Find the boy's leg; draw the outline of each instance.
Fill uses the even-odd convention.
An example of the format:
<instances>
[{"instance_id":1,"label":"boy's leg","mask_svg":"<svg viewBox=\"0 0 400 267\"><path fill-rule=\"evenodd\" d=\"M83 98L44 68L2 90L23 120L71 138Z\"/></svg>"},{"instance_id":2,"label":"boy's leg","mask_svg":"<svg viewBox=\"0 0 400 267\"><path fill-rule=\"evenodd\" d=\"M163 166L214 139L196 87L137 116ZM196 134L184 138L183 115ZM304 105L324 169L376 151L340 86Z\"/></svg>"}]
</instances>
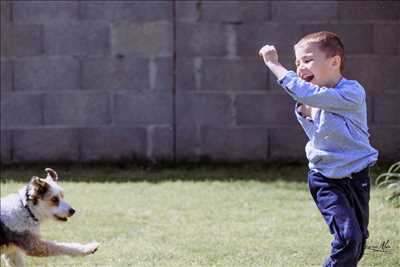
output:
<instances>
[{"instance_id":1,"label":"boy's leg","mask_svg":"<svg viewBox=\"0 0 400 267\"><path fill-rule=\"evenodd\" d=\"M369 194L368 190L368 200L363 200L366 197L359 199L356 194L359 189L353 189L352 180L348 178L340 179L329 179L314 171L310 171L308 179L310 191L315 202L329 227L330 231L335 237L331 244L332 246L331 254L326 261L324 266L342 266L347 267L356 266L358 261L361 257L365 246L365 230L368 223L365 224L362 219L365 208L360 208L360 206L365 206L365 201L368 207ZM363 196L367 195L366 192Z\"/></svg>"},{"instance_id":2,"label":"boy's leg","mask_svg":"<svg viewBox=\"0 0 400 267\"><path fill-rule=\"evenodd\" d=\"M351 189L353 190L354 202L355 211L362 233L363 238L362 247L358 260L360 261L364 253L366 246L366 241L369 236L368 228L369 220L369 211L370 189L370 183L369 168L363 175L350 180Z\"/></svg>"}]
</instances>

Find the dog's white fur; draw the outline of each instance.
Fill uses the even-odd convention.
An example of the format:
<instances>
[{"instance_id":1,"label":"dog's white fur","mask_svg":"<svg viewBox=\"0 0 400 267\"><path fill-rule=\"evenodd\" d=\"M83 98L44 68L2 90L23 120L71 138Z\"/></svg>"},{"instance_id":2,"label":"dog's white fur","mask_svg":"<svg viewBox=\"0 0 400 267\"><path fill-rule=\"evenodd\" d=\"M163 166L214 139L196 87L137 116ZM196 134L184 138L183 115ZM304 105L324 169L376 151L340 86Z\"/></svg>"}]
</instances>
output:
<instances>
[{"instance_id":1,"label":"dog's white fur","mask_svg":"<svg viewBox=\"0 0 400 267\"><path fill-rule=\"evenodd\" d=\"M75 211L64 201L62 188L57 184L58 176L56 172L50 168L46 168L47 176L46 178L33 177L28 185L20 189L18 193L9 195L1 199L0 220L3 226L5 235L2 239L6 240L6 244L1 243L1 257L7 266L24 266L23 254L34 256L52 256L59 255L82 256L94 253L97 249L99 244L95 242L84 245L77 243L61 243L42 240L40 237L40 224L47 219L53 219L59 221L66 221Z\"/></svg>"}]
</instances>

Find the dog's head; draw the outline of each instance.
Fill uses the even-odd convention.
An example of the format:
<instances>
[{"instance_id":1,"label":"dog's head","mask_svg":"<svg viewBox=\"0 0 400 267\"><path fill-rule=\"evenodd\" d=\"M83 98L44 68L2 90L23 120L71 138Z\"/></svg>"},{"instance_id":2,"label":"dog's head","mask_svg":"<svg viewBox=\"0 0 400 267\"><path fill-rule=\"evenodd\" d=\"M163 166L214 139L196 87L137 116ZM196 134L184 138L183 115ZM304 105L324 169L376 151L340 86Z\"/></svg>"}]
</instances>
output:
<instances>
[{"instance_id":1,"label":"dog's head","mask_svg":"<svg viewBox=\"0 0 400 267\"><path fill-rule=\"evenodd\" d=\"M33 177L28 185L26 194L27 196L27 202L33 203L30 206L34 212L35 216L41 219L51 218L56 220L63 221L67 221L67 218L72 216L75 211L69 204L64 201L64 194L62 188L57 184L58 176L56 172L53 169L47 168L45 170L47 174L46 178L40 178L36 176Z\"/></svg>"}]
</instances>

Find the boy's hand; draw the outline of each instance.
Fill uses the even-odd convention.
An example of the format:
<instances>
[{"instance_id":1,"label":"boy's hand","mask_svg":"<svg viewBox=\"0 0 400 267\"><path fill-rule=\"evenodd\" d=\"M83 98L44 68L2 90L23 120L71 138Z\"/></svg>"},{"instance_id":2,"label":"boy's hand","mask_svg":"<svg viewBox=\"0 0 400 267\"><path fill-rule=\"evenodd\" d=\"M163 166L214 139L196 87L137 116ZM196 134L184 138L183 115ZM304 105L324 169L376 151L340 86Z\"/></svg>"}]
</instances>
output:
<instances>
[{"instance_id":1,"label":"boy's hand","mask_svg":"<svg viewBox=\"0 0 400 267\"><path fill-rule=\"evenodd\" d=\"M312 115L312 108L310 106L300 103L299 103L297 107L297 110L303 117L308 118L306 117L311 118L312 118L311 113Z\"/></svg>"},{"instance_id":2,"label":"boy's hand","mask_svg":"<svg viewBox=\"0 0 400 267\"><path fill-rule=\"evenodd\" d=\"M279 63L278 59L278 55L277 51L275 47L270 45L264 45L259 51L259 55L263 57L264 62L268 68L272 71L277 78L280 79L285 76L285 74L289 71Z\"/></svg>"},{"instance_id":3,"label":"boy's hand","mask_svg":"<svg viewBox=\"0 0 400 267\"><path fill-rule=\"evenodd\" d=\"M278 55L277 51L275 47L271 45L264 45L259 51L259 55L262 56L264 61L267 66L271 63L273 64L277 64L279 63L278 59Z\"/></svg>"}]
</instances>

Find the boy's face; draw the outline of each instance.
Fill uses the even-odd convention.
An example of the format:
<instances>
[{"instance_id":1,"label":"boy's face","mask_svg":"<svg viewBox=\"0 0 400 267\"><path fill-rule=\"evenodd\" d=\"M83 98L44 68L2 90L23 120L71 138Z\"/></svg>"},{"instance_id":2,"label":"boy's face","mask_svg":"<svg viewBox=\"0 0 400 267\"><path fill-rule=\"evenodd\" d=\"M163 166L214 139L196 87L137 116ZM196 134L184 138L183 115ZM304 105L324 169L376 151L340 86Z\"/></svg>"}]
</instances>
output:
<instances>
[{"instance_id":1,"label":"boy's face","mask_svg":"<svg viewBox=\"0 0 400 267\"><path fill-rule=\"evenodd\" d=\"M295 47L297 74L300 77L304 80L312 83L319 86L329 86L334 78L340 73L340 57L338 56L330 57L328 58L325 53L320 50L317 44L313 43L307 43Z\"/></svg>"}]
</instances>

